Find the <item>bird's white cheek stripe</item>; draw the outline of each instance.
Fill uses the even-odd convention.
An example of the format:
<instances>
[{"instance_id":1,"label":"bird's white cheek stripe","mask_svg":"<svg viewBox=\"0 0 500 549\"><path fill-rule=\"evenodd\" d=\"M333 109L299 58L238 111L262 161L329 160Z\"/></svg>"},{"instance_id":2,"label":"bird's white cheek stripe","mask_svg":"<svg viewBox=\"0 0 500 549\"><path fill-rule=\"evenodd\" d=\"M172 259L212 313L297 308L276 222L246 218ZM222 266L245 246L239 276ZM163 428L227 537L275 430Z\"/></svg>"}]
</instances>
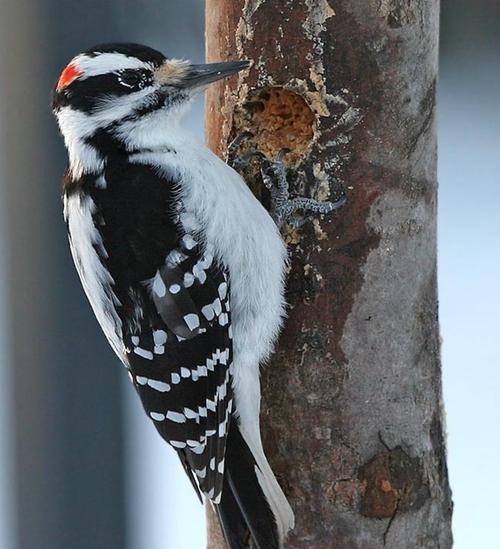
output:
<instances>
[{"instance_id":1,"label":"bird's white cheek stripe","mask_svg":"<svg viewBox=\"0 0 500 549\"><path fill-rule=\"evenodd\" d=\"M110 52L106 53L102 53L94 58L84 54L76 57L70 62L83 74L79 77L80 81L86 78L124 69L153 69L152 65L134 57L130 57L120 53Z\"/></svg>"}]
</instances>

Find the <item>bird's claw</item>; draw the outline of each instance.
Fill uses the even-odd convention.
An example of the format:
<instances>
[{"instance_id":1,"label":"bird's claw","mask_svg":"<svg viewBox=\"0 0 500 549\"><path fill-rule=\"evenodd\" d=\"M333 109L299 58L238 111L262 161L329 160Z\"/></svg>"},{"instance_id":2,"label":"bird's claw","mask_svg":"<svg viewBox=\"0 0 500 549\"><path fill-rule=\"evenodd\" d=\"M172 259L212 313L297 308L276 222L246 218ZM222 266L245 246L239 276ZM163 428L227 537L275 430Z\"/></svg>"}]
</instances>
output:
<instances>
[{"instance_id":1,"label":"bird's claw","mask_svg":"<svg viewBox=\"0 0 500 549\"><path fill-rule=\"evenodd\" d=\"M308 217L304 217L300 218L293 215L299 210L306 212L320 214L327 214L341 207L346 201L346 197L344 193L339 199L334 202L318 201L314 199L304 197L290 198L289 194L288 183L286 176L286 169L283 161L285 156L290 150L283 147L278 153L275 159L270 161L266 158L265 165L261 168L261 172L264 184L271 194L271 214L277 225L281 227L285 221L295 228L300 227L307 221Z\"/></svg>"},{"instance_id":2,"label":"bird's claw","mask_svg":"<svg viewBox=\"0 0 500 549\"><path fill-rule=\"evenodd\" d=\"M262 152L252 149L240 157L236 157L236 152L243 141L253 136L250 132L242 132L229 144L227 160L228 164L237 171L243 169L254 159L258 159L261 165L260 170L263 182L270 194L271 202L270 213L277 225L281 227L285 221L295 228L302 226L310 216L298 217L293 215L299 210L313 214L328 214L341 207L347 201L344 193L334 202L318 201L311 198L302 197L290 198L284 158L291 151L286 148L281 149L273 160L269 160Z\"/></svg>"}]
</instances>

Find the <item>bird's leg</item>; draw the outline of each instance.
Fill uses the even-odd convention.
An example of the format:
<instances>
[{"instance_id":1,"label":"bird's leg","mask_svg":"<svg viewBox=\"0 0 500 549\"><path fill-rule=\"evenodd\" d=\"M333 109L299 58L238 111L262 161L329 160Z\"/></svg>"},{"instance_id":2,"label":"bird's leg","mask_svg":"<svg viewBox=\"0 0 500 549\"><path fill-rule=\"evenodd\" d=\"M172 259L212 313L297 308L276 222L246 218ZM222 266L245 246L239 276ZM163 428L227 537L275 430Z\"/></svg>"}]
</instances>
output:
<instances>
[{"instance_id":1,"label":"bird's leg","mask_svg":"<svg viewBox=\"0 0 500 549\"><path fill-rule=\"evenodd\" d=\"M307 218L291 218L299 210L314 214L327 214L339 208L347 201L344 194L334 202L322 202L309 198L304 197L290 198L285 166L283 160L289 149L281 149L274 160L270 160L261 152L255 149L251 149L241 156L237 156L237 152L240 146L244 141L253 135L249 132L242 132L228 145L227 163L239 173L251 163L253 159L258 159L260 163L260 169L263 181L270 194L271 202L271 215L280 228L286 220L291 225L297 227L302 225Z\"/></svg>"},{"instance_id":2,"label":"bird's leg","mask_svg":"<svg viewBox=\"0 0 500 549\"><path fill-rule=\"evenodd\" d=\"M283 162L283 158L290 151L287 149L282 149L274 160L270 161L264 157L261 168L261 172L264 184L269 191L271 196L271 214L277 225L281 227L286 220L293 226L301 226L306 220L291 220L290 218L296 211L301 210L305 212L320 214L327 214L341 207L347 201L344 193L339 199L334 202L322 202L309 198L304 197L290 198L289 195L288 182L286 176L286 169Z\"/></svg>"}]
</instances>

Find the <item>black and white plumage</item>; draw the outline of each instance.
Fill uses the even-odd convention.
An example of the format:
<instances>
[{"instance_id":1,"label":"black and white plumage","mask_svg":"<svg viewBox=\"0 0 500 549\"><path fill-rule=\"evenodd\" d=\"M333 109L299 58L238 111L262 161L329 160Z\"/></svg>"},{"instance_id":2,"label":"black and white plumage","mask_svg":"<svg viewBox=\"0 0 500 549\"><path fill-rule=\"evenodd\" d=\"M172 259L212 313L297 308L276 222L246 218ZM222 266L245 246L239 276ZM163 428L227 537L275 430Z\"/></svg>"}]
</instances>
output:
<instances>
[{"instance_id":1,"label":"black and white plumage","mask_svg":"<svg viewBox=\"0 0 500 549\"><path fill-rule=\"evenodd\" d=\"M161 435L177 452L196 490L212 501L231 549L244 547L249 532L257 548L280 548L294 521L292 511L263 453L259 428L260 393L259 366L271 352L283 318L286 251L275 223L238 174L181 127L180 119L192 96L207 84L248 67L246 62L199 65L168 59L155 50L132 44L109 44L96 47L75 57L63 72L55 89L53 107L69 153L69 166L64 182L64 208L73 258L86 293L106 337L126 368L146 411Z\"/></svg>"}]
</instances>

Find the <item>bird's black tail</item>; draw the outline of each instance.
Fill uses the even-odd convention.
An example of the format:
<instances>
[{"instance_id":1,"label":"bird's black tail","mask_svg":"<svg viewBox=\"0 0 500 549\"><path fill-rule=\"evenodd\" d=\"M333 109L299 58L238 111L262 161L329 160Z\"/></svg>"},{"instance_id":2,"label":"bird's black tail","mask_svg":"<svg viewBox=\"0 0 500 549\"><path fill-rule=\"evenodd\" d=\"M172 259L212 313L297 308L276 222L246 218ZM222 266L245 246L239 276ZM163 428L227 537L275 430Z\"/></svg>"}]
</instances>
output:
<instances>
[{"instance_id":1,"label":"bird's black tail","mask_svg":"<svg viewBox=\"0 0 500 549\"><path fill-rule=\"evenodd\" d=\"M259 440L257 444L248 443L240 430L237 420L232 419L227 440L225 463L224 481L221 502L215 508L225 537L230 549L247 549L249 537L252 539L256 549L280 549L287 532L293 527L293 513L266 460Z\"/></svg>"}]
</instances>

